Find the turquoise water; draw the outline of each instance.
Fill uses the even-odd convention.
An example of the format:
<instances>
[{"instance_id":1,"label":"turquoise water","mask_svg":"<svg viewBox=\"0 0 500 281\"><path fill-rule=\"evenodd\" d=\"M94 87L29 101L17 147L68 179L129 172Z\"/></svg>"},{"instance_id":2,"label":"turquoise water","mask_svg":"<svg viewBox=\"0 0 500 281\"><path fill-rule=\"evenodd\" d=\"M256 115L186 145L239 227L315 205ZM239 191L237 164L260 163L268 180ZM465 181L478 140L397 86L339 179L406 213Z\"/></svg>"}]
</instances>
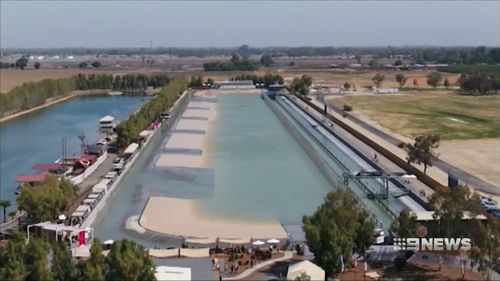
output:
<instances>
[{"instance_id":1,"label":"turquoise water","mask_svg":"<svg viewBox=\"0 0 500 281\"><path fill-rule=\"evenodd\" d=\"M208 154L210 165L215 168L214 198L206 201L202 207L202 211L227 217L244 218L264 218L275 217L283 224L300 224L303 215L312 213L323 201L326 194L334 189L301 147L293 138L268 107L257 95L219 95L217 106L218 110L217 119L209 133L210 138Z\"/></svg>"},{"instance_id":2,"label":"turquoise water","mask_svg":"<svg viewBox=\"0 0 500 281\"><path fill-rule=\"evenodd\" d=\"M102 239L116 239L125 238L139 240L145 245L172 245L176 243L171 239L150 234L141 235L125 229L125 221L129 216L140 215L150 195L167 195L171 197L183 198L202 199L201 211L225 217L240 218L277 218L282 224L300 224L303 215L312 213L323 201L325 195L334 189L311 160L258 95L247 95L225 94L217 96L217 118L208 132L208 149L204 151L208 159L208 163L213 169L195 170L192 177L177 177L165 169L157 169L154 164L158 153L169 133L158 134L138 158L131 169L107 200L106 204L92 225L96 235Z\"/></svg>"},{"instance_id":3,"label":"turquoise water","mask_svg":"<svg viewBox=\"0 0 500 281\"><path fill-rule=\"evenodd\" d=\"M76 137L83 132L89 141L93 142L99 137L98 128L98 120L108 114L113 116L118 120L122 120L138 109L144 102L144 97L134 96L102 96L90 96L74 98L52 106L35 111L7 121L0 124L0 160L1 198L9 200L15 206L15 197L14 193L17 186L14 180L16 174L25 173L37 173L30 168L35 164L52 162L61 156L61 138L66 135L67 141L68 156L80 152L80 140ZM15 209L11 206L9 212Z\"/></svg>"}]
</instances>

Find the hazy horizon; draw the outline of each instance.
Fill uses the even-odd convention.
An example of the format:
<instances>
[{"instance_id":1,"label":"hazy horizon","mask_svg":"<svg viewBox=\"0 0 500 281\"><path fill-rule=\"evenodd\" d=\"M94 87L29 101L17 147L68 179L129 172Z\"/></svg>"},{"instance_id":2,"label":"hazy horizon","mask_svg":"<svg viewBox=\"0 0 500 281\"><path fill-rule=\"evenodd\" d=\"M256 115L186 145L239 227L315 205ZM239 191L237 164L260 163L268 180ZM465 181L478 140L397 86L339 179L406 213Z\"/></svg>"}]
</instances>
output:
<instances>
[{"instance_id":1,"label":"hazy horizon","mask_svg":"<svg viewBox=\"0 0 500 281\"><path fill-rule=\"evenodd\" d=\"M322 2L303 2L289 1L267 2L257 1L232 2L222 1L200 2L195 1L179 2L172 1L160 2L104 1L100 2L24 1L1 1L1 49L18 48L148 48L153 40L153 47L176 48L230 48L246 44L252 47L300 47L304 46L325 47L405 47L500 46L500 2L462 1L446 1L438 2L416 1L395 2L390 1Z\"/></svg>"}]
</instances>

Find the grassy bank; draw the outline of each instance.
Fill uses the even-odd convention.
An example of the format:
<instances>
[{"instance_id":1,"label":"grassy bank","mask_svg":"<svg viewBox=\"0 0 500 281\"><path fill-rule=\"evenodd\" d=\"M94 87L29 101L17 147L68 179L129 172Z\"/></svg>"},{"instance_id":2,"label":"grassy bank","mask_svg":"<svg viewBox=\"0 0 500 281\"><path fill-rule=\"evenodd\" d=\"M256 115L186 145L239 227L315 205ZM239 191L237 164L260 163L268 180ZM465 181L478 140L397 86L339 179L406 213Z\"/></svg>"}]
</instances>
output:
<instances>
[{"instance_id":1,"label":"grassy bank","mask_svg":"<svg viewBox=\"0 0 500 281\"><path fill-rule=\"evenodd\" d=\"M500 136L500 113L500 96L465 96L449 93L419 93L417 94L407 94L380 96L376 95L343 97L329 100L329 102L341 108L346 104L352 105L355 113L364 115L392 131L411 138L424 133L439 133L444 140L461 139L491 138Z\"/></svg>"}]
</instances>

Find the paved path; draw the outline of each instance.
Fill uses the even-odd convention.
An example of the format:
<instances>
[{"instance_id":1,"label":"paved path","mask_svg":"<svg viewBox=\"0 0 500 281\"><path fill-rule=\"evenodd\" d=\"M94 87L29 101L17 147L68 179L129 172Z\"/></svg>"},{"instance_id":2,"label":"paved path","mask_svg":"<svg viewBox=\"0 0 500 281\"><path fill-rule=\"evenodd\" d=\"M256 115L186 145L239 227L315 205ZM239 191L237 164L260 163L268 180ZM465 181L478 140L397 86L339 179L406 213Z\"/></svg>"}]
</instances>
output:
<instances>
[{"instance_id":1,"label":"paved path","mask_svg":"<svg viewBox=\"0 0 500 281\"><path fill-rule=\"evenodd\" d=\"M253 273L261 269L271 265L277 262L278 262L291 259L293 256L293 252L291 251L285 251L283 257L266 261L258 264L253 267L248 269L244 271L240 274L236 276L231 277L223 278L223 280L239 280L244 279Z\"/></svg>"},{"instance_id":2,"label":"paved path","mask_svg":"<svg viewBox=\"0 0 500 281\"><path fill-rule=\"evenodd\" d=\"M480 191L496 195L500 195L500 188L485 181L471 174L439 159L433 164L443 172L447 174L450 170L455 175L459 177L459 179L468 185ZM400 139L369 124L357 117L351 114L350 113L348 119L371 134L383 139L388 143L393 145L396 148L403 140ZM328 109L336 114L341 115L345 112L342 110L328 103ZM321 107L324 107L324 101L318 97L318 99L315 98L311 101Z\"/></svg>"}]
</instances>

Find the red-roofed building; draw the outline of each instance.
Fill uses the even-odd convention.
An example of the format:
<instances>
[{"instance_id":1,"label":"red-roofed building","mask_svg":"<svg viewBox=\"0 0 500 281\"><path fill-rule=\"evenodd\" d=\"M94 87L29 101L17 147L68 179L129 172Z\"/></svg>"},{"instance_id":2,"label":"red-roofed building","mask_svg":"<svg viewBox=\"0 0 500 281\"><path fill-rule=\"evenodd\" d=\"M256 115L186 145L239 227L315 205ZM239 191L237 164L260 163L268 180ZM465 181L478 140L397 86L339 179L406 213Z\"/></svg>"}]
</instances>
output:
<instances>
[{"instance_id":1,"label":"red-roofed building","mask_svg":"<svg viewBox=\"0 0 500 281\"><path fill-rule=\"evenodd\" d=\"M35 169L33 170L46 171L57 174L63 174L67 169L67 167L61 163L48 163L46 164L36 164L31 168Z\"/></svg>"},{"instance_id":2,"label":"red-roofed building","mask_svg":"<svg viewBox=\"0 0 500 281\"><path fill-rule=\"evenodd\" d=\"M43 182L47 179L48 175L49 174L26 174L22 175L16 175L15 180L16 182L23 183L38 183Z\"/></svg>"}]
</instances>

